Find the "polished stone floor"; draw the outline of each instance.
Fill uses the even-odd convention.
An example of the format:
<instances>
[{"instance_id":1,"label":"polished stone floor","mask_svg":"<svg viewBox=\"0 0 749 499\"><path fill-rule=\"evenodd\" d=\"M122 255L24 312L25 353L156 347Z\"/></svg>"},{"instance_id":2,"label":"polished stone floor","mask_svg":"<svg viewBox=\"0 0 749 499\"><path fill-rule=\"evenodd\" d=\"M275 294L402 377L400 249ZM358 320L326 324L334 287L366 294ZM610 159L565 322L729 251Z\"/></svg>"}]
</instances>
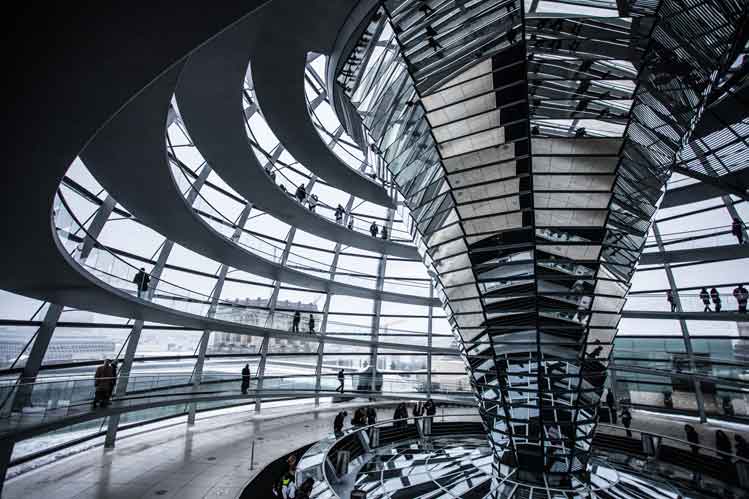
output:
<instances>
[{"instance_id":1,"label":"polished stone floor","mask_svg":"<svg viewBox=\"0 0 749 499\"><path fill-rule=\"evenodd\" d=\"M248 410L215 416L203 415L192 428L179 424L148 432L140 432L119 440L116 449L111 450L95 447L21 474L8 480L3 489L3 499L53 498L58 499L129 498L142 497L192 499L223 497L237 497L257 471L278 457L319 439L331 431L333 415L342 407L350 409L358 405L349 403L320 409L317 413L312 406L289 408L264 409L262 416L255 416ZM715 425L701 426L690 420L668 420L662 416L634 411L632 426L682 438L682 424L688 422L697 428L705 445L713 445ZM255 444L255 470L250 470L250 456L253 440ZM734 425L726 425L729 434L747 429ZM393 410L382 408L379 419L389 418Z\"/></svg>"}]
</instances>

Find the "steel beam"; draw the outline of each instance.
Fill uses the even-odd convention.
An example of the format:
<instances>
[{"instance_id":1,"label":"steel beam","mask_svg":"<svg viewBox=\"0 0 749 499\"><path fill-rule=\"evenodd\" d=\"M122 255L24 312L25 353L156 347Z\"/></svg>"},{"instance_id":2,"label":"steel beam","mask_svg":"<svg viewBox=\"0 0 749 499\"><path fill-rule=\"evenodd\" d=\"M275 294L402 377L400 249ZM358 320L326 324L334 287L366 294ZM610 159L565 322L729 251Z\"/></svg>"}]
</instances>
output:
<instances>
[{"instance_id":1,"label":"steel beam","mask_svg":"<svg viewBox=\"0 0 749 499\"><path fill-rule=\"evenodd\" d=\"M685 319L680 317L679 322L689 361L690 369L693 374L697 372L695 360L688 328ZM669 263L665 263L664 267L676 309L679 311L683 310L681 304L676 283ZM704 399L700 383L696 381L692 378L699 413L700 421L702 423L707 422L704 405ZM656 222L652 224L653 233L655 237L659 252L663 252L664 248L662 238Z\"/></svg>"},{"instance_id":2,"label":"steel beam","mask_svg":"<svg viewBox=\"0 0 749 499\"><path fill-rule=\"evenodd\" d=\"M193 373L193 391L198 391L202 378L207 349L211 334L211 330L205 330L202 334L198 349L198 355ZM217 281L212 293L210 306L207 313L209 317L214 317L218 306L229 267L223 263L219 269ZM239 241L240 237L249 217L253 204L248 202L243 209L238 218L237 224L231 239L235 242ZM190 403L188 411L187 425L194 425L197 409L197 403Z\"/></svg>"}]
</instances>

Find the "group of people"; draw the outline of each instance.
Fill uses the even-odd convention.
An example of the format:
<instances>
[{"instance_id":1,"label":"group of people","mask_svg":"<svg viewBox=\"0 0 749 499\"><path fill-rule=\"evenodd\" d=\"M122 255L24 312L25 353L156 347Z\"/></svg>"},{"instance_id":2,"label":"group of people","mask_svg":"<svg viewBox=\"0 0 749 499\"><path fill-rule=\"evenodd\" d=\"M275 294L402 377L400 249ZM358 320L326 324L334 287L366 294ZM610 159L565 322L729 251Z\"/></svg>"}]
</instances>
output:
<instances>
[{"instance_id":1,"label":"group of people","mask_svg":"<svg viewBox=\"0 0 749 499\"><path fill-rule=\"evenodd\" d=\"M377 237L380 232L379 226L378 226L376 222L373 221L370 227L370 233L372 237ZM381 233L381 237L383 240L387 240L389 236L388 232L387 227L383 226L382 229Z\"/></svg>"},{"instance_id":2,"label":"group of people","mask_svg":"<svg viewBox=\"0 0 749 499\"><path fill-rule=\"evenodd\" d=\"M711 305L711 300L715 312L720 312L722 308L722 302L720 294L714 286L708 293L706 286L700 290L699 296L704 305L704 312L712 312ZM747 313L747 303L749 300L749 291L743 284L739 284L732 293L737 302L738 308L738 312L743 313ZM667 299L671 305L671 312L675 311L675 305L672 293L668 290L667 295Z\"/></svg>"},{"instance_id":3,"label":"group of people","mask_svg":"<svg viewBox=\"0 0 749 499\"><path fill-rule=\"evenodd\" d=\"M723 430L717 430L715 434L715 449L721 453L720 456L726 463L731 463L731 456L734 452L734 448L728 435ZM690 444L692 453L698 454L700 450L700 438L699 434L693 426L689 424L684 424L684 430L687 440ZM745 438L737 433L734 434L735 448L735 455L740 458L749 459L749 444Z\"/></svg>"},{"instance_id":4,"label":"group of people","mask_svg":"<svg viewBox=\"0 0 749 499\"><path fill-rule=\"evenodd\" d=\"M377 412L374 406L357 408L352 417L351 422L352 426L361 427L375 424L377 420ZM436 405L431 398L424 402L416 402L413 407L412 412L415 422L418 422L419 418L423 416L432 417L436 415ZM395 409L393 417L395 427L405 427L408 423L409 414L407 406L405 402L401 402ZM348 414L344 409L338 413L334 419L333 424L333 429L336 434L341 434Z\"/></svg>"},{"instance_id":5,"label":"group of people","mask_svg":"<svg viewBox=\"0 0 749 499\"><path fill-rule=\"evenodd\" d=\"M351 419L351 425L357 427L361 427L375 424L377 420L377 411L372 405L366 408L362 407L356 409ZM342 434L345 421L348 416L347 411L343 410L338 413L334 419L333 424L334 433L338 436Z\"/></svg>"},{"instance_id":6,"label":"group of people","mask_svg":"<svg viewBox=\"0 0 749 499\"><path fill-rule=\"evenodd\" d=\"M292 320L292 325L291 332L299 333L300 332L299 328L301 320L301 315L299 311L295 311ZM315 320L314 315L310 313L308 321L308 331L311 335L315 333Z\"/></svg>"},{"instance_id":7,"label":"group of people","mask_svg":"<svg viewBox=\"0 0 749 499\"><path fill-rule=\"evenodd\" d=\"M319 202L319 197L315 194L308 195L305 184L299 184L294 195L301 205L306 205L311 212L315 212ZM339 203L334 212L335 222L342 225L346 209ZM377 237L379 230L377 225L374 221L370 227L370 232L373 237ZM265 169L271 179L275 180L275 173L268 165ZM353 216L349 216L347 228L353 231L353 226L354 220ZM388 232L386 227L383 227L381 236L383 240L388 238ZM290 194L282 183L280 187L285 193Z\"/></svg>"},{"instance_id":8,"label":"group of people","mask_svg":"<svg viewBox=\"0 0 749 499\"><path fill-rule=\"evenodd\" d=\"M314 478L308 477L297 486L296 481L296 473L297 459L296 455L292 454L287 457L286 463L287 469L283 472L278 480L273 484L272 492L274 496L284 499L310 499L314 485Z\"/></svg>"},{"instance_id":9,"label":"group of people","mask_svg":"<svg viewBox=\"0 0 749 499\"><path fill-rule=\"evenodd\" d=\"M303 207L306 204L308 208L311 212L315 212L316 208L319 203L319 197L315 194L308 195L305 184L299 184L295 194L296 198Z\"/></svg>"},{"instance_id":10,"label":"group of people","mask_svg":"<svg viewBox=\"0 0 749 499\"><path fill-rule=\"evenodd\" d=\"M98 407L104 408L108 406L112 396L116 383L117 372L116 363L110 359L106 359L104 363L96 369L94 382L95 388L95 393L92 406L95 410Z\"/></svg>"},{"instance_id":11,"label":"group of people","mask_svg":"<svg viewBox=\"0 0 749 499\"><path fill-rule=\"evenodd\" d=\"M414 421L418 424L419 418L423 416L433 417L436 413L436 406L433 400L431 398L424 402L419 401L415 403L412 409L412 416L414 417ZM396 408L393 415L394 423L394 427L405 427L408 423L408 409L405 402L401 402Z\"/></svg>"}]
</instances>

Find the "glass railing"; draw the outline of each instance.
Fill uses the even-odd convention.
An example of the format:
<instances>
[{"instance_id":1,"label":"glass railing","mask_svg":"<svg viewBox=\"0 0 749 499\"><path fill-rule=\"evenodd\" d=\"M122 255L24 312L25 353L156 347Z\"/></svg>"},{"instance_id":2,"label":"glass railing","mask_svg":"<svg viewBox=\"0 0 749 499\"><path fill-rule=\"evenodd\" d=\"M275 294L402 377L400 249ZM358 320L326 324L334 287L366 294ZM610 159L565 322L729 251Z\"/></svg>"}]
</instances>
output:
<instances>
[{"instance_id":1,"label":"glass railing","mask_svg":"<svg viewBox=\"0 0 749 499\"><path fill-rule=\"evenodd\" d=\"M242 231L237 244L260 257L277 264L283 264L284 248L276 245L246 231ZM200 194L198 194L192 207L198 211L204 221L214 229L227 238L231 238L234 231L234 223L217 209ZM312 274L319 278L328 279L330 272L330 265L289 251L285 265L299 271ZM338 268L335 281L371 289L376 286L376 276L356 275L358 271L351 269ZM421 282L396 281L390 285L391 291L409 294L418 293L422 296L428 295L429 284ZM192 191L191 181L180 168L172 163L172 172L180 191L186 196ZM172 149L175 155L177 150Z\"/></svg>"},{"instance_id":2,"label":"glass railing","mask_svg":"<svg viewBox=\"0 0 749 499\"><path fill-rule=\"evenodd\" d=\"M198 385L192 385L192 373L160 373L151 375L136 375L114 378L113 394L106 396L107 402L119 412L146 410L151 406L165 406L216 400L232 400L236 402L259 397L272 399L287 396L316 396L365 397L410 394L423 395L427 388L423 382L387 375L376 381L375 390L371 390L371 377L365 374L347 372L344 391L339 396L336 390L338 386L337 373L321 375L320 390L316 388L316 375L277 376L263 377L261 388L256 377L251 377L246 395L241 392L241 377L234 376L204 375ZM95 408L96 392L96 380L90 377L74 379L46 379L30 383L6 381L0 383L0 432L6 432L26 427L46 424L66 418L95 415L99 409ZM471 395L460 385L441 384L431 393L442 396L466 396ZM126 393L119 395L114 391L115 385L126 381L128 385ZM113 378L99 378L100 383L108 383Z\"/></svg>"},{"instance_id":3,"label":"glass railing","mask_svg":"<svg viewBox=\"0 0 749 499\"><path fill-rule=\"evenodd\" d=\"M646 477L658 479L665 487L679 483L673 490L684 490L681 479L686 478L690 489L703 491L732 489L737 492L743 485L734 470L749 465L749 461L733 452L721 452L709 446L693 444L677 436L677 432L683 432L682 424L671 424L667 430L672 430L674 434L603 424L599 424L593 443L596 460L599 464L613 467L620 474L618 479L628 481L630 477L636 481ZM457 439L475 437L477 429L482 433L484 428L475 426L480 420L478 413L457 409L446 414L441 410L433 417L425 416L383 420L372 425L347 427L340 433L330 433L307 450L298 462L296 479L299 483L308 478L315 479L315 496L337 498L343 490L335 465L338 450L347 450L349 459L358 463L374 458L381 450L386 453L392 445L416 445L429 435L444 436L444 430L440 431L440 425L448 424L450 438ZM352 478L348 476L344 483L350 483ZM432 448L427 444L424 453ZM432 428L428 434L426 428ZM431 424L424 424L429 419Z\"/></svg>"},{"instance_id":4,"label":"glass railing","mask_svg":"<svg viewBox=\"0 0 749 499\"><path fill-rule=\"evenodd\" d=\"M671 305L668 301L665 293L654 293L652 294L630 294L627 299L625 310L634 311L671 312ZM698 293L679 293L679 299L681 306L681 311L686 312L701 312L706 311L706 306L703 302ZM719 290L720 296L721 308L720 312L734 312L738 311L738 303L727 288ZM712 300L709 304L709 311L714 312L716 308Z\"/></svg>"},{"instance_id":5,"label":"glass railing","mask_svg":"<svg viewBox=\"0 0 749 499\"><path fill-rule=\"evenodd\" d=\"M134 279L139 269L134 265L100 245L93 248L87 258L81 259L81 241L85 238L86 232L75 217L70 212L66 203L62 202L63 198L58 197L56 201L55 220L59 239L66 250L81 266L104 283L134 296L138 296L138 291ZM149 274L151 279L148 292L141 293L142 298L178 311L204 316L208 314L212 300L210 295L194 291ZM283 331L292 331L294 311L271 311L250 307L239 302L218 300L212 317L237 323ZM346 333L372 335L371 327L328 320L328 327L339 335ZM309 335L308 322L310 312L302 312L299 326L301 335ZM317 328L321 324L322 314L313 314ZM402 331L417 334L426 334L420 331ZM242 311L253 311L249 314L243 314Z\"/></svg>"}]
</instances>

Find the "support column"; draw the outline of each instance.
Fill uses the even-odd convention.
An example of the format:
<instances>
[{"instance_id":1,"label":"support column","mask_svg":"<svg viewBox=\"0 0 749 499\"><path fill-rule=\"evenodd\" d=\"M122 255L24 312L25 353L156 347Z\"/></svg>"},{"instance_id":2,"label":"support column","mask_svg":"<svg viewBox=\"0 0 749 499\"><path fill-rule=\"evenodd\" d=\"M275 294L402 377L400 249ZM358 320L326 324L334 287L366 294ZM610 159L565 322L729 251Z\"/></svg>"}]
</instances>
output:
<instances>
[{"instance_id":1,"label":"support column","mask_svg":"<svg viewBox=\"0 0 749 499\"><path fill-rule=\"evenodd\" d=\"M322 362L324 351L324 337L326 333L331 298L331 294L327 294L323 309L323 315L319 332L320 338L318 345L317 356L317 360L315 374L315 407L319 407L319 393L321 389ZM337 262L337 258L339 253L340 243L335 246L337 250L334 257L331 269L334 269ZM335 272L331 272L332 275Z\"/></svg>"},{"instance_id":2,"label":"support column","mask_svg":"<svg viewBox=\"0 0 749 499\"><path fill-rule=\"evenodd\" d=\"M202 375L205 358L210 337L210 331L206 330L202 334L198 350L198 356L193 373L192 388L193 396L198 390L202 379ZM190 426L194 425L197 411L197 403L192 401L189 405L187 421L187 425Z\"/></svg>"},{"instance_id":3,"label":"support column","mask_svg":"<svg viewBox=\"0 0 749 499\"><path fill-rule=\"evenodd\" d=\"M118 374L118 380L114 394L115 397L120 397L126 394L133 362L136 353L144 323L142 320L137 320L133 326L129 335L124 360ZM107 430L105 438L105 448L114 448L120 419L120 414L115 414L108 417L107 426Z\"/></svg>"},{"instance_id":4,"label":"support column","mask_svg":"<svg viewBox=\"0 0 749 499\"><path fill-rule=\"evenodd\" d=\"M704 400L700 382L694 375L697 373L695 360L688 328L685 320L680 317L679 322L683 337L688 358L690 369L693 375L690 378L694 387L700 421L704 424L707 420L704 407ZM674 302L678 311L683 311L680 300L677 287L670 264L666 262L664 267ZM663 242L656 221L652 226L659 252L665 253Z\"/></svg>"},{"instance_id":5,"label":"support column","mask_svg":"<svg viewBox=\"0 0 749 499\"><path fill-rule=\"evenodd\" d=\"M371 338L374 343L378 341L381 317L382 300L380 296L384 288L384 282L387 263L387 254L383 253L379 262L376 289L379 295L375 298L374 311L374 315L372 323ZM378 353L377 346L373 344L370 351L370 365L372 369L372 373L370 381L370 391L375 393L376 389ZM394 209L389 209L387 213L387 220L385 224L388 234L392 235L392 228L394 213Z\"/></svg>"},{"instance_id":6,"label":"support column","mask_svg":"<svg viewBox=\"0 0 749 499\"><path fill-rule=\"evenodd\" d=\"M33 392L33 387L41 367L54 331L64 307L57 304L49 304L49 306L42 323L36 333L36 337L21 375L18 382L18 388L11 404L6 406L15 411L20 411L23 407L29 403Z\"/></svg>"},{"instance_id":7,"label":"support column","mask_svg":"<svg viewBox=\"0 0 749 499\"><path fill-rule=\"evenodd\" d=\"M198 349L198 355L193 373L192 382L193 385L192 389L193 393L198 391L202 378L204 363L211 332L206 329L202 334ZM207 314L208 317L214 317L220 299L227 274L229 268L227 264L222 264L218 273L217 283L214 287L211 297L211 302ZM238 242L249 217L253 205L248 201L237 219L236 227L230 239L234 242ZM187 423L189 425L194 425L197 408L197 404L193 402L189 404Z\"/></svg>"},{"instance_id":8,"label":"support column","mask_svg":"<svg viewBox=\"0 0 749 499\"><path fill-rule=\"evenodd\" d=\"M331 298L331 294L327 293L326 300L323 309L323 319L321 325L321 336L318 345L316 372L315 399L315 406L319 408L319 393L321 389L322 364L324 355L324 345L325 347L324 337L327 330L327 325ZM329 280L334 281L338 263L342 249L342 245L339 241L334 248L334 256L330 268ZM345 207L346 218L343 223L347 223L355 198L354 196L350 196Z\"/></svg>"},{"instance_id":9,"label":"support column","mask_svg":"<svg viewBox=\"0 0 749 499\"><path fill-rule=\"evenodd\" d=\"M114 394L115 397L122 397L126 395L133 364L144 323L142 320L136 320L128 337L128 342L124 358L118 373L118 378ZM161 276L175 243L169 240L165 240L155 264L150 273L153 284L149 289L146 296L146 300L150 301L159 285ZM204 185L211 171L211 167L206 164L194 182L186 197L187 205L192 206L197 198L199 191ZM115 414L107 418L107 431L105 439L105 448L114 448L120 420L120 414ZM177 119L175 113L171 119Z\"/></svg>"},{"instance_id":10,"label":"support column","mask_svg":"<svg viewBox=\"0 0 749 499\"><path fill-rule=\"evenodd\" d=\"M133 364L144 323L142 320L136 320L130 332L126 349L122 364L118 372L118 377L114 393L114 397L118 398L126 395ZM150 301L158 287L163 270L173 248L174 244L171 240L165 240L159 253L156 263L150 273L154 284L149 289L146 295L146 299ZM107 431L105 439L105 448L113 448L115 444L117 432L120 420L120 414L115 414L108 417L107 426Z\"/></svg>"},{"instance_id":11,"label":"support column","mask_svg":"<svg viewBox=\"0 0 749 499\"><path fill-rule=\"evenodd\" d=\"M427 342L428 343L427 364L427 379L426 388L428 397L431 396L432 390L432 357L433 335L433 307L431 304L428 308ZM429 297L431 301L434 297L434 284L430 279L430 290Z\"/></svg>"},{"instance_id":12,"label":"support column","mask_svg":"<svg viewBox=\"0 0 749 499\"><path fill-rule=\"evenodd\" d=\"M260 352L261 356L256 375L257 382L256 383L256 397L255 412L260 414L261 408L262 398L260 394L263 389L264 375L267 357L269 340L269 336L265 335L263 338L261 345Z\"/></svg>"},{"instance_id":13,"label":"support column","mask_svg":"<svg viewBox=\"0 0 749 499\"><path fill-rule=\"evenodd\" d=\"M96 242L96 238L100 234L109 218L116 204L115 198L108 194L103 203L98 209L93 219L85 236L80 252L79 259L84 262L90 254Z\"/></svg>"},{"instance_id":14,"label":"support column","mask_svg":"<svg viewBox=\"0 0 749 499\"><path fill-rule=\"evenodd\" d=\"M749 233L746 228L746 226L742 218L736 209L730 196L729 195L725 195L721 197L728 212L731 218L741 220L742 224L741 230L743 234L743 241L749 241Z\"/></svg>"},{"instance_id":15,"label":"support column","mask_svg":"<svg viewBox=\"0 0 749 499\"><path fill-rule=\"evenodd\" d=\"M9 439L0 440L0 493L1 495L7 471L9 467L13 449L14 445L13 441Z\"/></svg>"}]
</instances>

